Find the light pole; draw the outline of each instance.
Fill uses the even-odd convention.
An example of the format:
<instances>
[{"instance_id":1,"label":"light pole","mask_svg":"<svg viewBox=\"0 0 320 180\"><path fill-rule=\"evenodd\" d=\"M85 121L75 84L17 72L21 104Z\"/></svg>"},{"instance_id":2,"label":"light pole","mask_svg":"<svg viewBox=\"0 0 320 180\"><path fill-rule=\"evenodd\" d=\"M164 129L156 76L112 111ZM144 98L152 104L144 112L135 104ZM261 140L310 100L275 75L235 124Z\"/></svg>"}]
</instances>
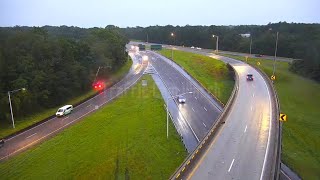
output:
<instances>
[{"instance_id":1,"label":"light pole","mask_svg":"<svg viewBox=\"0 0 320 180\"><path fill-rule=\"evenodd\" d=\"M274 58L273 71L272 75L276 74L275 73L276 65L276 57L277 53L278 43L279 32L277 32L276 36L275 49Z\"/></svg>"},{"instance_id":2,"label":"light pole","mask_svg":"<svg viewBox=\"0 0 320 180\"><path fill-rule=\"evenodd\" d=\"M173 96L171 96L167 97L167 140L168 138L169 133L168 135L169 131L168 133L169 129L168 131L169 127L168 128L169 124L169 114L168 110L169 104L169 99L173 99L179 96L186 94L191 94L194 92L187 92Z\"/></svg>"},{"instance_id":3,"label":"light pole","mask_svg":"<svg viewBox=\"0 0 320 180\"><path fill-rule=\"evenodd\" d=\"M10 93L13 93L21 90L24 91L27 89L25 88L21 88L16 90L10 91L8 91L8 96L10 108L11 116L13 127L14 129L15 127L14 118L13 113L11 100L11 96Z\"/></svg>"},{"instance_id":4,"label":"light pole","mask_svg":"<svg viewBox=\"0 0 320 180\"><path fill-rule=\"evenodd\" d=\"M174 47L175 43L175 34L173 33L171 33L171 38L172 36L174 40L173 45ZM171 49L171 58L173 61L173 46Z\"/></svg>"},{"instance_id":5,"label":"light pole","mask_svg":"<svg viewBox=\"0 0 320 180\"><path fill-rule=\"evenodd\" d=\"M215 35L212 35L213 39L215 37L217 37L216 44L216 53L218 53L218 48L219 36Z\"/></svg>"},{"instance_id":6,"label":"light pole","mask_svg":"<svg viewBox=\"0 0 320 180\"><path fill-rule=\"evenodd\" d=\"M249 52L251 57L252 49L252 37L250 33L250 47Z\"/></svg>"}]
</instances>

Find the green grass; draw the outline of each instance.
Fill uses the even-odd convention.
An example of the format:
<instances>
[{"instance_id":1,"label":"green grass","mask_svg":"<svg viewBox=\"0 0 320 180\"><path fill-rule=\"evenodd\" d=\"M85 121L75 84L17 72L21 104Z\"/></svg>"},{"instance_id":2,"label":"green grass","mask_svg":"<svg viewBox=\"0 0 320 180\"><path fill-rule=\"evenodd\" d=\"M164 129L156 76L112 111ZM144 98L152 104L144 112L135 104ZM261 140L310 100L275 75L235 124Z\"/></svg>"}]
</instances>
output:
<instances>
[{"instance_id":1,"label":"green grass","mask_svg":"<svg viewBox=\"0 0 320 180\"><path fill-rule=\"evenodd\" d=\"M0 126L0 138L2 138L20 130L21 130L38 122L54 114L60 106L55 107L47 109L35 114L30 115L25 117L17 118L15 118L15 129L12 128L12 124L6 123L1 123ZM127 61L125 65L112 75L111 80L111 81L116 82L120 80L129 70L132 64L132 60L128 61ZM93 90L91 90L79 96L73 98L69 100L62 104L75 104L95 94L97 92Z\"/></svg>"},{"instance_id":2,"label":"green grass","mask_svg":"<svg viewBox=\"0 0 320 180\"><path fill-rule=\"evenodd\" d=\"M234 81L226 65L222 62L218 60L202 55L182 51L174 50L173 54L175 62L180 65L190 74L201 83L203 87L204 87L208 90L213 94L225 104L228 100L230 96L234 86ZM171 59L171 50L165 49L158 52Z\"/></svg>"},{"instance_id":3,"label":"green grass","mask_svg":"<svg viewBox=\"0 0 320 180\"><path fill-rule=\"evenodd\" d=\"M142 77L148 81L148 86L142 88L141 80L123 95L71 127L65 130L53 138L0 164L0 169L1 179L107 179L168 179L170 176L185 158L187 154L181 141L172 123L170 123L169 130L169 140L166 136L166 114L162 97L151 77L149 75Z\"/></svg>"},{"instance_id":4,"label":"green grass","mask_svg":"<svg viewBox=\"0 0 320 180\"><path fill-rule=\"evenodd\" d=\"M320 109L320 84L314 81L302 77L289 71L288 69L289 65L287 62L276 62L276 77L275 86L280 100L281 112L282 112L288 115L288 121L283 124L283 146L282 159L286 165L290 167L300 175L304 179L319 179L320 175L319 167L320 167ZM263 60L254 58L250 58L248 62L251 64L257 64L258 60L261 63L260 68L270 76L272 75L273 61L269 60ZM245 59L239 56L227 56L244 61Z\"/></svg>"}]
</instances>

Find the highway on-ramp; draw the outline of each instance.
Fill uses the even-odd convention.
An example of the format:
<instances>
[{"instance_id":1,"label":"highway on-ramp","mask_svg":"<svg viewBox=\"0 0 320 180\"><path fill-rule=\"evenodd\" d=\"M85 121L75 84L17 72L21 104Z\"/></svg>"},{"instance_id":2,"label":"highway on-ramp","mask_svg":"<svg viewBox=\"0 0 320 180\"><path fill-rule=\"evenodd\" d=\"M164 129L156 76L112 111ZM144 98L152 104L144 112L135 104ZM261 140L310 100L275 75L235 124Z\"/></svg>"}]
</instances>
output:
<instances>
[{"instance_id":1,"label":"highway on-ramp","mask_svg":"<svg viewBox=\"0 0 320 180\"><path fill-rule=\"evenodd\" d=\"M109 88L108 88L96 96L81 104L75 107L73 112L70 115L60 118L55 117L36 126L22 132L12 137L6 139L4 146L0 150L0 161L5 160L11 156L23 151L55 135L67 127L82 119L85 116L93 112L112 100L121 94L137 82L142 75L148 64L140 64L141 60L141 54L134 52L129 52L130 56L132 57L133 63L132 67L129 73L120 81L116 84Z\"/></svg>"}]
</instances>

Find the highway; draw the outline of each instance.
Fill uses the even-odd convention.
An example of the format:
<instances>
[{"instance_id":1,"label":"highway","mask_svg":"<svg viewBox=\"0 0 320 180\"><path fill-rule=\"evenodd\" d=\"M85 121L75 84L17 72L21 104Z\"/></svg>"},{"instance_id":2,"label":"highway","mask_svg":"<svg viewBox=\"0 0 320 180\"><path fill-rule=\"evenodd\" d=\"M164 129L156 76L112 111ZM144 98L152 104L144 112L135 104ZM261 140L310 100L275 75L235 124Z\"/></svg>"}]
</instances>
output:
<instances>
[{"instance_id":1,"label":"highway","mask_svg":"<svg viewBox=\"0 0 320 180\"><path fill-rule=\"evenodd\" d=\"M175 64L170 63L170 60L162 56L150 51L147 51L146 54L149 58L150 63L153 67L167 88L170 93L170 98L174 97L185 92L186 104L179 104L176 98L173 98L175 102L168 106L171 114L174 114L173 110L179 110L175 114L177 114L173 120L176 125L178 125L177 130L183 137L184 142L189 152L193 151L200 141L210 129L213 124L222 111L221 105L215 101L212 97L204 93L205 91L194 81L180 68ZM167 101L166 96L163 100ZM186 93L188 92L192 92L192 94Z\"/></svg>"},{"instance_id":2,"label":"highway","mask_svg":"<svg viewBox=\"0 0 320 180\"><path fill-rule=\"evenodd\" d=\"M272 162L272 160L276 153L274 149L277 136L276 135L278 128L278 119L273 118L274 111L272 97L270 91L272 91L268 86L260 73L250 66L242 62L229 58L208 53L204 51L181 47L173 47L177 49L206 55L225 62L233 66L239 78L238 85L238 91L233 104L225 118L225 123L218 132L198 161L193 166L182 178L191 179L273 179L271 175L274 168ZM253 74L255 80L249 82L245 79L248 73Z\"/></svg>"},{"instance_id":3,"label":"highway","mask_svg":"<svg viewBox=\"0 0 320 180\"><path fill-rule=\"evenodd\" d=\"M36 126L22 132L16 135L5 140L5 144L0 150L0 161L8 158L11 156L21 152L59 133L64 129L81 120L85 116L95 111L121 94L137 82L143 74L147 66L147 64L140 65L141 59L141 55L130 51L130 55L133 61L132 67L127 75L120 81L111 87L105 90L94 97L79 105L75 107L73 112L70 115L60 118L55 117Z\"/></svg>"}]
</instances>

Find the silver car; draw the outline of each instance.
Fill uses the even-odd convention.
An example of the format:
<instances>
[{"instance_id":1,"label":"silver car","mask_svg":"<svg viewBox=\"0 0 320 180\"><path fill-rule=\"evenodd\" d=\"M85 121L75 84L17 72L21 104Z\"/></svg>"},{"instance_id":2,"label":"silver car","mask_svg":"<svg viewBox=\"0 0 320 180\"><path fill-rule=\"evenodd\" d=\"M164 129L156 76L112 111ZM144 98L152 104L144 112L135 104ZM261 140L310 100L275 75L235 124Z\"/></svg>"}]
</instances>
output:
<instances>
[{"instance_id":1,"label":"silver car","mask_svg":"<svg viewBox=\"0 0 320 180\"><path fill-rule=\"evenodd\" d=\"M178 96L177 101L180 103L185 103L186 102L186 98L185 97L181 95L182 96Z\"/></svg>"}]
</instances>

